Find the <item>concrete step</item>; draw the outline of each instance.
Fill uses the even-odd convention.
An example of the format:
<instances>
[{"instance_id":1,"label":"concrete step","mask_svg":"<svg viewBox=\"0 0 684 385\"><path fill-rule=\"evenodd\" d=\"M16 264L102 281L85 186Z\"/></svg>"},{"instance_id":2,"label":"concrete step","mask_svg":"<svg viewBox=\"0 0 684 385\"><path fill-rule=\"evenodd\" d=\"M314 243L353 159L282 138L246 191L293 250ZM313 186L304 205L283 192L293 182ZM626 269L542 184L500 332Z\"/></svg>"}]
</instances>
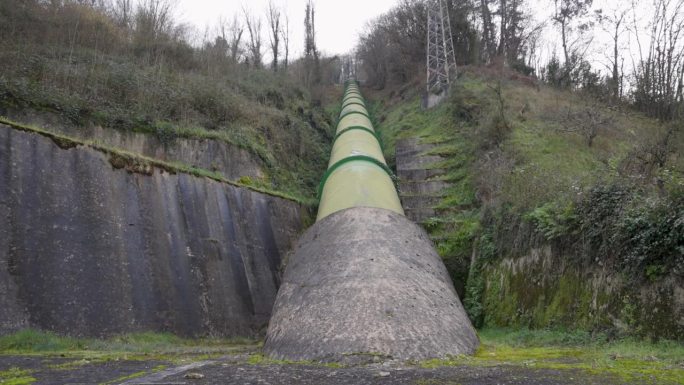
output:
<instances>
[{"instance_id":1,"label":"concrete step","mask_svg":"<svg viewBox=\"0 0 684 385\"><path fill-rule=\"evenodd\" d=\"M417 208L415 209L405 208L405 213L408 218L417 223L420 223L432 217L436 216L437 212L431 208Z\"/></svg>"},{"instance_id":2,"label":"concrete step","mask_svg":"<svg viewBox=\"0 0 684 385\"><path fill-rule=\"evenodd\" d=\"M400 195L439 195L443 190L447 189L450 185L446 182L437 180L438 181L431 181L411 183L399 183L399 187Z\"/></svg>"},{"instance_id":3,"label":"concrete step","mask_svg":"<svg viewBox=\"0 0 684 385\"><path fill-rule=\"evenodd\" d=\"M421 139L417 138L406 138L404 139L400 139L396 142L395 146L395 150L397 157L402 156L424 153L443 143L421 143Z\"/></svg>"},{"instance_id":4,"label":"concrete step","mask_svg":"<svg viewBox=\"0 0 684 385\"><path fill-rule=\"evenodd\" d=\"M407 209L432 208L439 204L443 197L436 196L432 196L420 195L418 196L401 196L401 201L404 208Z\"/></svg>"},{"instance_id":5,"label":"concrete step","mask_svg":"<svg viewBox=\"0 0 684 385\"><path fill-rule=\"evenodd\" d=\"M444 161L444 158L440 156L430 155L417 155L413 156L396 156L396 167L398 172L404 170L426 169L431 168L443 161Z\"/></svg>"},{"instance_id":6,"label":"concrete step","mask_svg":"<svg viewBox=\"0 0 684 385\"><path fill-rule=\"evenodd\" d=\"M426 181L427 179L442 176L446 174L446 170L442 169L420 169L397 169L397 175L400 181L412 182L421 181Z\"/></svg>"}]
</instances>

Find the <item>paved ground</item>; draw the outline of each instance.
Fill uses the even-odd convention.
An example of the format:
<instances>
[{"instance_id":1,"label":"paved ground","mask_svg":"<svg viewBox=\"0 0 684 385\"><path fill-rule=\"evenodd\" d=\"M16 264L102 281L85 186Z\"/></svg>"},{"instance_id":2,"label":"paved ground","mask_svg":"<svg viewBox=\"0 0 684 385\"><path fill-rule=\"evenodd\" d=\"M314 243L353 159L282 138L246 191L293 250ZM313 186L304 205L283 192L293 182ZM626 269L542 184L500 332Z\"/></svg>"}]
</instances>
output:
<instances>
[{"instance_id":1,"label":"paved ground","mask_svg":"<svg viewBox=\"0 0 684 385\"><path fill-rule=\"evenodd\" d=\"M100 362L94 362L82 359L52 358L37 356L0 356L0 373L13 368L17 368L31 371L29 375L37 380L34 384L97 384L104 383L136 373L147 373L162 365L170 363L156 361L124 360ZM11 379L7 381L11 384L15 384ZM0 384L4 384L1 376L0 378ZM17 385L25 384L19 381Z\"/></svg>"},{"instance_id":2,"label":"paved ground","mask_svg":"<svg viewBox=\"0 0 684 385\"><path fill-rule=\"evenodd\" d=\"M545 370L534 370L512 367L479 368L475 367L450 367L434 369L367 367L336 369L307 366L295 366L259 365L251 366L215 364L196 371L206 376L200 380L188 380L181 374L165 379L170 383L221 384L296 384L308 385L329 384L341 385L386 384L436 385L440 384L463 385L527 384L531 385L562 384L615 384L619 383L606 378L588 376L575 372L565 372Z\"/></svg>"},{"instance_id":3,"label":"paved ground","mask_svg":"<svg viewBox=\"0 0 684 385\"><path fill-rule=\"evenodd\" d=\"M191 385L246 384L263 385L291 384L314 385L327 384L342 385L385 384L439 385L548 385L552 384L575 385L614 385L626 383L616 378L572 370L555 370L503 365L489 367L463 366L428 369L389 363L374 363L343 368L336 368L314 365L284 364L251 364L247 362L249 356L243 353L206 361L197 360L189 366L154 360L147 361L127 360L100 362L86 362L74 359L9 356L0 356L0 372L14 367L32 370L31 376L37 380L34 384L122 384ZM650 379L639 384L657 384L658 380Z\"/></svg>"}]
</instances>

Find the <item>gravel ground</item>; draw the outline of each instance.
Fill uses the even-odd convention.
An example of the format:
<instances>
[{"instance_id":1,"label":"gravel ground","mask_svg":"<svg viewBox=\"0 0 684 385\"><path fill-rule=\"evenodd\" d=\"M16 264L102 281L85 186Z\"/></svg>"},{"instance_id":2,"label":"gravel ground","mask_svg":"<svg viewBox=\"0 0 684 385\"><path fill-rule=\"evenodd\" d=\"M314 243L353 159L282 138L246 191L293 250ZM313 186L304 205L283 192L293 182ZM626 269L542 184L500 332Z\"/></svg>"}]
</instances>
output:
<instances>
[{"instance_id":1,"label":"gravel ground","mask_svg":"<svg viewBox=\"0 0 684 385\"><path fill-rule=\"evenodd\" d=\"M184 373L165 378L166 383L207 384L258 384L263 385L290 384L313 385L325 384L344 385L388 384L435 385L442 384L447 385L481 385L518 384L522 385L573 384L593 385L604 384L619 384L615 380L605 377L591 376L575 371L536 370L517 367L448 367L432 369L407 368L362 367L338 369L311 366L249 365L234 365L217 363L192 372L204 375L202 379L188 379Z\"/></svg>"},{"instance_id":2,"label":"gravel ground","mask_svg":"<svg viewBox=\"0 0 684 385\"><path fill-rule=\"evenodd\" d=\"M36 379L35 384L48 384L52 385L63 384L97 384L104 383L136 373L147 373L161 365L172 365L167 362L154 361L124 360L100 362L79 359L59 358L35 356L0 356L0 372L15 368L31 370L30 376ZM0 384L4 383L0 379ZM10 379L9 383L13 384Z\"/></svg>"},{"instance_id":3,"label":"gravel ground","mask_svg":"<svg viewBox=\"0 0 684 385\"><path fill-rule=\"evenodd\" d=\"M92 362L63 358L49 358L33 356L0 356L0 371L15 367L33 370L32 376L36 378L35 384L96 384L100 383L134 385L148 384L167 385L186 385L251 384L267 385L290 384L313 385L329 384L337 385L392 384L433 385L555 385L614 385L627 383L617 378L604 375L594 375L578 370L556 370L504 365L486 367L476 366L462 366L427 369L393 363L377 363L341 368L313 365L287 364L247 364L248 354L237 354L210 361L197 362L190 367L174 365L160 361L135 361L125 360L101 362ZM629 384L658 384L657 379L647 379L642 382L629 382ZM160 365L166 365L164 369L160 371ZM136 378L124 378L132 375Z\"/></svg>"}]
</instances>

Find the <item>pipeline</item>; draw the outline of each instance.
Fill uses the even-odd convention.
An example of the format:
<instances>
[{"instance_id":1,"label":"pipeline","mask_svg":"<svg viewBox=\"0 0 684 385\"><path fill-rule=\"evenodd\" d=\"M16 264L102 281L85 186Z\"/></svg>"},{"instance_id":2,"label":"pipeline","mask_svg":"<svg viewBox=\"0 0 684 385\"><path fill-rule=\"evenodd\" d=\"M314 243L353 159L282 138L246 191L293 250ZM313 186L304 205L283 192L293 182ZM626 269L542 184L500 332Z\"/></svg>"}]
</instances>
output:
<instances>
[{"instance_id":1,"label":"pipeline","mask_svg":"<svg viewBox=\"0 0 684 385\"><path fill-rule=\"evenodd\" d=\"M448 273L425 231L405 217L394 183L394 177L384 158L380 138L373 126L357 83L349 82L346 86L328 167L319 187L320 204L316 222L299 240L288 262L274 306L263 350L271 358L293 360L346 361L380 356L403 360L418 360L474 353L480 343L458 297Z\"/></svg>"},{"instance_id":2,"label":"pipeline","mask_svg":"<svg viewBox=\"0 0 684 385\"><path fill-rule=\"evenodd\" d=\"M387 165L383 154L379 136L375 131L366 108L364 100L355 84L350 84L347 88L343 100L327 172L323 176L319 189L320 203L317 217L318 221L336 212L353 207L371 207L387 209L400 214L404 214L394 183L395 177Z\"/></svg>"}]
</instances>

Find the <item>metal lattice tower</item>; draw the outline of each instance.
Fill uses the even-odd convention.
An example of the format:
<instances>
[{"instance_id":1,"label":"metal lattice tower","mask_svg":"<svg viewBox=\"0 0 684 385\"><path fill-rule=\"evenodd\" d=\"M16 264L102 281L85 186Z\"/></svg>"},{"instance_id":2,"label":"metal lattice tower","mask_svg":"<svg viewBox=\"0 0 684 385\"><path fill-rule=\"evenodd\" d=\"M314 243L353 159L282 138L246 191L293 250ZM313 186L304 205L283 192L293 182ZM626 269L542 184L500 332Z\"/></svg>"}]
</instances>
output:
<instances>
[{"instance_id":1,"label":"metal lattice tower","mask_svg":"<svg viewBox=\"0 0 684 385\"><path fill-rule=\"evenodd\" d=\"M445 0L429 0L427 4L428 9L427 32L427 88L428 94L439 94L448 89L450 81L450 76L456 69L455 55L449 13Z\"/></svg>"}]
</instances>

